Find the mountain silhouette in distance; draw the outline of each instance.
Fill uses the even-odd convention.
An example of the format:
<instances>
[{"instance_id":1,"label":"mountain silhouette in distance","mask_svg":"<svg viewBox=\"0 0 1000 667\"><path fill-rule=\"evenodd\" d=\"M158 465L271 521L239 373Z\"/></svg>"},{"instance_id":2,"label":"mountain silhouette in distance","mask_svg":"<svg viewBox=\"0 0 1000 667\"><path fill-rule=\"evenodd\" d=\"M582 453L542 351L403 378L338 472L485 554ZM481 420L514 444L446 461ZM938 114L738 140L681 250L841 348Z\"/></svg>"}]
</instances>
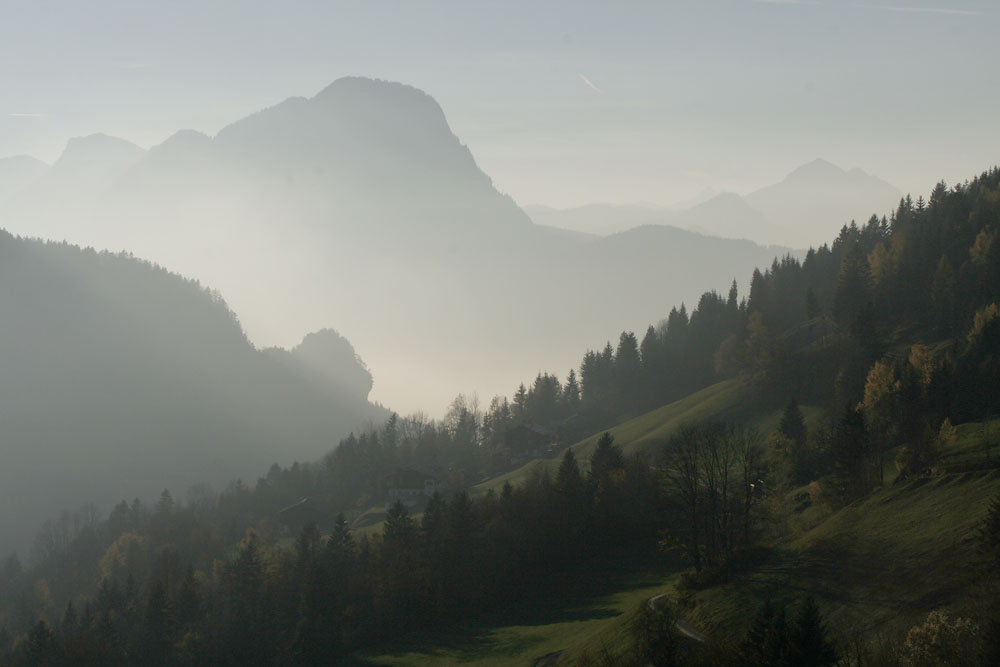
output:
<instances>
[{"instance_id":1,"label":"mountain silhouette in distance","mask_svg":"<svg viewBox=\"0 0 1000 667\"><path fill-rule=\"evenodd\" d=\"M562 210L535 205L526 208L536 222L566 229L601 234L618 232L643 224L664 224L723 238L745 239L764 244L778 244L800 248L822 245L843 226L854 220L861 224L873 214L885 215L898 204L901 194L895 187L857 168L847 171L825 160L818 159L794 170L780 182L743 196L732 193L713 193L710 189L690 202L690 206L679 206L672 210L638 205L609 205L597 204Z\"/></svg>"},{"instance_id":2,"label":"mountain silhouette in distance","mask_svg":"<svg viewBox=\"0 0 1000 667\"><path fill-rule=\"evenodd\" d=\"M612 240L562 232L534 222L481 171L467 147L451 132L440 106L428 94L406 85L359 78L338 79L312 98L293 98L239 120L211 138L187 131L144 153L116 182L94 194L95 206L55 220L25 210L7 217L12 231L134 253L220 289L257 345L291 347L306 333L334 325L352 341L380 381L374 390L380 401L398 410L441 410L457 392L476 390L484 397L509 392L543 368L563 374L578 364L583 350L616 338L623 328L643 330L681 302L694 303L707 286L726 291L733 277L744 277L785 250L691 235L656 234L641 247L635 235Z\"/></svg>"},{"instance_id":3,"label":"mountain silhouette in distance","mask_svg":"<svg viewBox=\"0 0 1000 667\"><path fill-rule=\"evenodd\" d=\"M860 224L867 221L871 215L888 215L897 205L902 194L897 188L857 168L845 170L825 160L818 159L796 169L779 183L760 189L745 196L746 202L772 222L788 232L790 242L799 247L816 246L826 242L844 225L854 220Z\"/></svg>"}]
</instances>

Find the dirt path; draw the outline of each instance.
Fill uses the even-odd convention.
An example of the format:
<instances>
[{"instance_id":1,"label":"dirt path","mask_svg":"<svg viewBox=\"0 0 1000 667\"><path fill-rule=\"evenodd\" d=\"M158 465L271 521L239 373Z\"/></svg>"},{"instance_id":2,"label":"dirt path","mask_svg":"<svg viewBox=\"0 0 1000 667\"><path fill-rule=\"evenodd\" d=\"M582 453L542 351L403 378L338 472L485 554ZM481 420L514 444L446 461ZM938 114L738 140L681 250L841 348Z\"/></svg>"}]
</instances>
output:
<instances>
[{"instance_id":1,"label":"dirt path","mask_svg":"<svg viewBox=\"0 0 1000 667\"><path fill-rule=\"evenodd\" d=\"M682 619L677 619L674 624L675 629L683 635L691 639L700 643L704 643L707 637L687 622ZM658 601L666 596L665 592L649 599L647 603L650 610L656 610L656 605Z\"/></svg>"},{"instance_id":2,"label":"dirt path","mask_svg":"<svg viewBox=\"0 0 1000 667\"><path fill-rule=\"evenodd\" d=\"M551 667L555 665L563 652L562 650L547 654L535 660L532 667Z\"/></svg>"}]
</instances>

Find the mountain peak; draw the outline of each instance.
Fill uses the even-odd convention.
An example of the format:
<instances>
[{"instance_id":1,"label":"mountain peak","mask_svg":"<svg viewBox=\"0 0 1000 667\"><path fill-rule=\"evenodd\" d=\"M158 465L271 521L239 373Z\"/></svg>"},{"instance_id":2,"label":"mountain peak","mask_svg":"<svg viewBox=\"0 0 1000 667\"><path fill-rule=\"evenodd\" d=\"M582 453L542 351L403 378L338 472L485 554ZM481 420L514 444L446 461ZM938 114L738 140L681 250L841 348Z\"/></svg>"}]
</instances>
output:
<instances>
[{"instance_id":1,"label":"mountain peak","mask_svg":"<svg viewBox=\"0 0 1000 667\"><path fill-rule=\"evenodd\" d=\"M784 181L789 182L801 182L818 181L829 178L843 177L847 172L843 169L832 163L822 158L818 158L797 168L785 177Z\"/></svg>"},{"instance_id":2,"label":"mountain peak","mask_svg":"<svg viewBox=\"0 0 1000 667\"><path fill-rule=\"evenodd\" d=\"M367 122L407 126L419 126L432 133L451 136L451 132L442 109L432 96L417 88L401 83L355 76L339 78L315 95L310 102L332 109L340 116L351 116Z\"/></svg>"},{"instance_id":3,"label":"mountain peak","mask_svg":"<svg viewBox=\"0 0 1000 667\"><path fill-rule=\"evenodd\" d=\"M31 168L43 170L50 165L34 157L25 154L21 154L0 158L0 165L19 166L17 167Z\"/></svg>"},{"instance_id":4,"label":"mountain peak","mask_svg":"<svg viewBox=\"0 0 1000 667\"><path fill-rule=\"evenodd\" d=\"M136 161L145 153L144 149L123 139L100 133L85 136L71 138L55 165L62 166L69 164L86 165L92 162L102 164L113 163L122 164Z\"/></svg>"},{"instance_id":5,"label":"mountain peak","mask_svg":"<svg viewBox=\"0 0 1000 667\"><path fill-rule=\"evenodd\" d=\"M152 148L155 150L161 150L166 148L181 147L195 147L207 145L211 143L211 137L201 132L191 129L184 129L178 131L171 135L160 144Z\"/></svg>"}]
</instances>

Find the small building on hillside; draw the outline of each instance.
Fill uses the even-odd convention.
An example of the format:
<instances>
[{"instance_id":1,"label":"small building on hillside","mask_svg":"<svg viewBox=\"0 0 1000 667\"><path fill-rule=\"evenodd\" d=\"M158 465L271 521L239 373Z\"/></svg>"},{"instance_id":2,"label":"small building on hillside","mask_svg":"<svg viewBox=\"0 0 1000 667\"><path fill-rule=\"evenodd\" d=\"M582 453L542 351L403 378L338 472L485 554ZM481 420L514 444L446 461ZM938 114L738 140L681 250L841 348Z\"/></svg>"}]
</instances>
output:
<instances>
[{"instance_id":1,"label":"small building on hillside","mask_svg":"<svg viewBox=\"0 0 1000 667\"><path fill-rule=\"evenodd\" d=\"M555 443L556 437L553 430L538 424L522 424L504 432L504 446L511 465L517 465L528 460L545 456Z\"/></svg>"},{"instance_id":2,"label":"small building on hillside","mask_svg":"<svg viewBox=\"0 0 1000 667\"><path fill-rule=\"evenodd\" d=\"M438 477L423 473L411 468L397 470L386 478L387 496L386 507L387 511L397 500L410 510L423 507L431 496L436 492L443 493L444 485Z\"/></svg>"}]
</instances>

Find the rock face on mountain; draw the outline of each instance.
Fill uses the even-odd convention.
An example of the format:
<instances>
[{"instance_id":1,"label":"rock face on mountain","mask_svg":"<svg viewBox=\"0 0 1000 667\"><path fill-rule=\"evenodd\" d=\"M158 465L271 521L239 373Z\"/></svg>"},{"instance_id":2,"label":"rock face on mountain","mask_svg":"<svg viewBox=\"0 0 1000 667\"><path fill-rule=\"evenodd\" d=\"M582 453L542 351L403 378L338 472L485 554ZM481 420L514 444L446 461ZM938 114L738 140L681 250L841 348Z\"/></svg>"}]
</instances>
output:
<instances>
[{"instance_id":1,"label":"rock face on mountain","mask_svg":"<svg viewBox=\"0 0 1000 667\"><path fill-rule=\"evenodd\" d=\"M69 245L16 239L0 231L0 409L0 453L0 553L23 548L44 519L88 501L106 509L113 503L166 488L182 493L193 484L206 483L219 490L237 477L253 480L272 463L317 459L349 432L387 413L367 402L372 377L345 340L322 331L304 341L299 365L288 365L252 347L225 302L196 283L130 257L79 249ZM346 381L334 391L317 385L316 375Z\"/></svg>"},{"instance_id":2,"label":"rock face on mountain","mask_svg":"<svg viewBox=\"0 0 1000 667\"><path fill-rule=\"evenodd\" d=\"M706 286L726 290L732 277L746 276L784 250L684 234L660 234L640 240L629 235L613 240L564 233L536 224L479 169L469 151L451 131L439 105L426 93L401 84L348 77L337 81L310 99L292 98L234 123L210 138L188 130L143 154L118 180L99 191L94 203L58 220L23 208L6 217L11 231L135 253L221 290L256 344L292 346L306 333L333 325L352 340L379 380L375 397L398 410L441 410L458 391L508 392L543 368L564 373L578 362L582 351L617 336L623 328L644 328L682 301L694 302Z\"/></svg>"}]
</instances>

